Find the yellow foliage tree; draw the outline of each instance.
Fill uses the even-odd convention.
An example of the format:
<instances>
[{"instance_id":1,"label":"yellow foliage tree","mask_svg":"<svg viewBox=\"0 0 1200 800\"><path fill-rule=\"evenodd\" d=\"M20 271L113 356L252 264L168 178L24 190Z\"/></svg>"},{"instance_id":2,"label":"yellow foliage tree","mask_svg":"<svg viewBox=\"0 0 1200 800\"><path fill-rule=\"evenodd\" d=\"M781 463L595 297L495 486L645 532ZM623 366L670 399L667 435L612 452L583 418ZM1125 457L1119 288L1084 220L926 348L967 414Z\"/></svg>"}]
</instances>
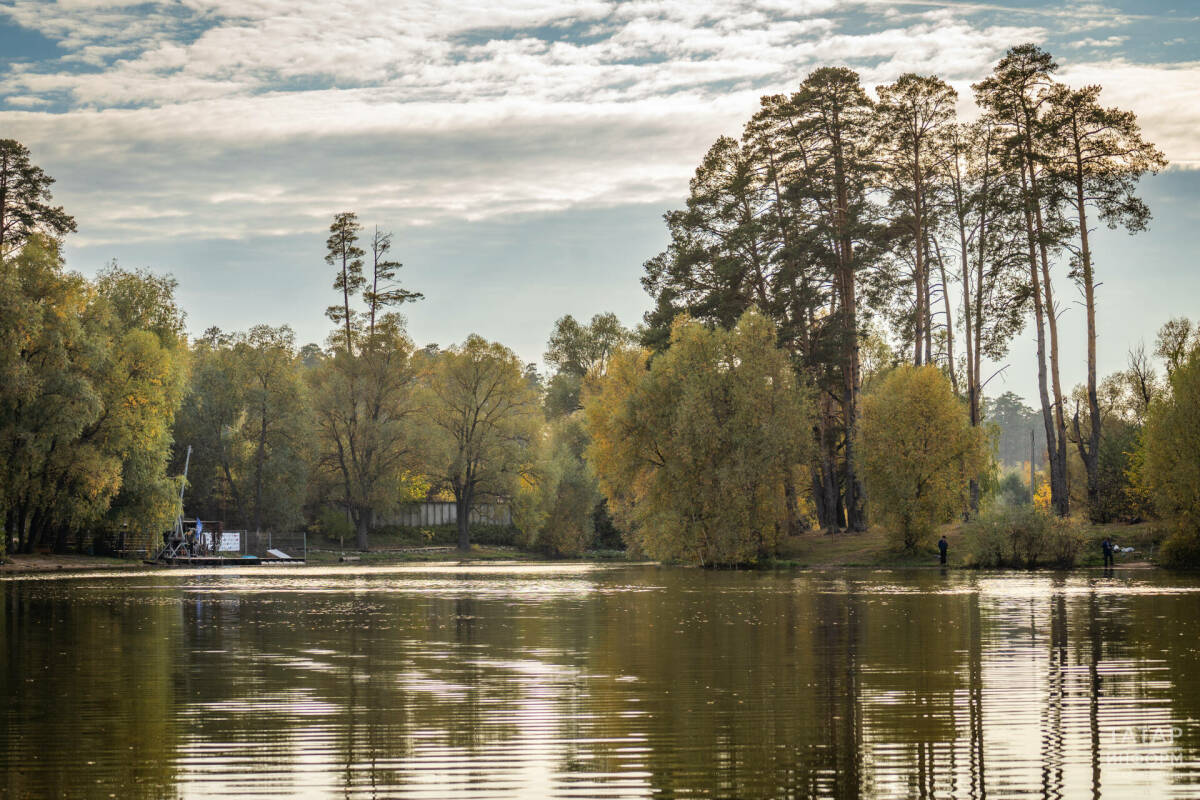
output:
<instances>
[{"instance_id":1,"label":"yellow foliage tree","mask_svg":"<svg viewBox=\"0 0 1200 800\"><path fill-rule=\"evenodd\" d=\"M652 557L710 565L747 563L771 554L786 523L785 479L808 458L811 398L807 389L798 384L786 353L776 347L774 326L760 314L750 310L733 329L710 329L686 317L673 324L670 349L651 360L645 352L624 351L613 356L603 377L593 376L585 393L584 405L591 441L587 455L617 520L626 527L632 544Z\"/></svg>"},{"instance_id":2,"label":"yellow foliage tree","mask_svg":"<svg viewBox=\"0 0 1200 800\"><path fill-rule=\"evenodd\" d=\"M966 408L942 372L933 366L912 367L907 365L898 367L879 380L863 400L858 439L861 469L872 515L886 523L905 549L912 551L926 541L937 524L948 521L954 513L967 506L968 481L982 473L989 457L987 441L981 428L970 426Z\"/></svg>"}]
</instances>

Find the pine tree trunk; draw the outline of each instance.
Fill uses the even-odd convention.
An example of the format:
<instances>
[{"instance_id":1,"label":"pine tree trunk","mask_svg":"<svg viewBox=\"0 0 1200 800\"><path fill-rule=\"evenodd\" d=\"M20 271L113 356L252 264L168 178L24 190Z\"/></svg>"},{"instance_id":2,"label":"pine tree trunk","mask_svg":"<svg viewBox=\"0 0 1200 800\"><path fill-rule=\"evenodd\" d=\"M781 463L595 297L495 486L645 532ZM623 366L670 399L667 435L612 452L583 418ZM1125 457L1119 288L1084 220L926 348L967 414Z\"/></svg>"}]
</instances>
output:
<instances>
[{"instance_id":1,"label":"pine tree trunk","mask_svg":"<svg viewBox=\"0 0 1200 800\"><path fill-rule=\"evenodd\" d=\"M1078 448L1086 469L1089 515L1092 521L1098 521L1099 493L1098 459L1102 424L1102 419L1098 402L1096 352L1095 286L1090 252L1084 190L1082 156L1080 152L1076 134L1076 200L1080 238L1080 257L1085 298L1087 337L1087 391L1090 420L1088 440L1086 447L1076 423Z\"/></svg>"}]
</instances>

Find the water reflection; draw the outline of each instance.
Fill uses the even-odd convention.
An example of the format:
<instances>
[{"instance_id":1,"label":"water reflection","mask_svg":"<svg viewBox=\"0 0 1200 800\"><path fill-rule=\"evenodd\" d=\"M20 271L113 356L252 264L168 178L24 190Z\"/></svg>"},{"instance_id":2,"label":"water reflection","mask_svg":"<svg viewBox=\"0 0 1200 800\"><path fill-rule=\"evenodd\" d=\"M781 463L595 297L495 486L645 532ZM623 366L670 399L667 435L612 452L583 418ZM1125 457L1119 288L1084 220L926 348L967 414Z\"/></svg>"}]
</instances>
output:
<instances>
[{"instance_id":1,"label":"water reflection","mask_svg":"<svg viewBox=\"0 0 1200 800\"><path fill-rule=\"evenodd\" d=\"M867 571L791 574L714 573L653 568L529 567L496 567L164 573L0 582L0 687L0 793L12 796L681 797L1185 797L1197 794L1200 680L1196 652L1200 582L1148 573L1128 578Z\"/></svg>"}]
</instances>

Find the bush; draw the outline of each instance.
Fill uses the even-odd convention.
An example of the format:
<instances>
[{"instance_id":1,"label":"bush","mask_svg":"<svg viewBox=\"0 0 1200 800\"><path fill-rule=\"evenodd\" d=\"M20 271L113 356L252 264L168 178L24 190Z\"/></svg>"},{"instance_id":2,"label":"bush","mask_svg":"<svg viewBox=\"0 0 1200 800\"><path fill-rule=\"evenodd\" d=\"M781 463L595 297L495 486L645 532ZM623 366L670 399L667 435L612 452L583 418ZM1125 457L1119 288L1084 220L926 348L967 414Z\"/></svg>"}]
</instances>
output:
<instances>
[{"instance_id":1,"label":"bush","mask_svg":"<svg viewBox=\"0 0 1200 800\"><path fill-rule=\"evenodd\" d=\"M1041 566L1064 569L1074 566L1083 542L1082 534L1077 524L1068 519L1057 517L1030 506L994 507L965 526L967 563L972 566L984 568L1035 568Z\"/></svg>"},{"instance_id":2,"label":"bush","mask_svg":"<svg viewBox=\"0 0 1200 800\"><path fill-rule=\"evenodd\" d=\"M1195 569L1200 566L1200 531L1186 529L1180 526L1163 542L1159 556L1159 561L1163 566L1173 569Z\"/></svg>"},{"instance_id":3,"label":"bush","mask_svg":"<svg viewBox=\"0 0 1200 800\"><path fill-rule=\"evenodd\" d=\"M344 511L329 507L324 507L319 511L314 527L314 532L322 534L331 541L339 541L349 540L353 546L355 539L355 532L354 525L348 520Z\"/></svg>"}]
</instances>

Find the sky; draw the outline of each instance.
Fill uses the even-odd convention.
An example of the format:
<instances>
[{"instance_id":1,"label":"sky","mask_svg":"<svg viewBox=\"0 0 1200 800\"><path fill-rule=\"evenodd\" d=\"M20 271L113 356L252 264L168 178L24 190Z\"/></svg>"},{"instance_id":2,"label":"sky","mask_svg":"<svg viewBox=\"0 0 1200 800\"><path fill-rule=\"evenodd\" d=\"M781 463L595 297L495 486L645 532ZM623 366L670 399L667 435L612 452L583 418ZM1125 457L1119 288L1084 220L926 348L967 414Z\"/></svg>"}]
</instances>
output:
<instances>
[{"instance_id":1,"label":"sky","mask_svg":"<svg viewBox=\"0 0 1200 800\"><path fill-rule=\"evenodd\" d=\"M683 204L692 171L718 135L738 135L763 94L791 91L816 67L840 63L856 69L869 90L908 71L940 75L959 90L963 118L975 116L970 89L1014 43L1036 41L1055 55L1067 84L1101 83L1103 103L1136 111L1146 136L1164 151L1172 166L1142 184L1155 218L1149 231L1134 237L1101 229L1096 235L1101 375L1124 367L1127 352L1173 316L1200 316L1200 76L1200 5L1193 2L992 2L837 0L410 0L406 2L307 0L0 0L0 137L20 140L56 182L55 197L79 222L65 249L69 267L90 275L111 261L173 274L193 335L213 326L242 331L255 324L292 325L299 342L323 341L330 327L322 312L334 299L323 243L333 214L352 209L369 229L391 230L404 284L427 298L404 309L416 345L459 343L471 332L502 341L527 361L539 362L555 318L613 311L631 327L651 305L639 282L643 263L667 245L662 213ZM1063 378L1067 386L1083 381L1084 323L1078 292L1061 277ZM987 391L1037 396L1032 324L1016 340Z\"/></svg>"}]
</instances>

